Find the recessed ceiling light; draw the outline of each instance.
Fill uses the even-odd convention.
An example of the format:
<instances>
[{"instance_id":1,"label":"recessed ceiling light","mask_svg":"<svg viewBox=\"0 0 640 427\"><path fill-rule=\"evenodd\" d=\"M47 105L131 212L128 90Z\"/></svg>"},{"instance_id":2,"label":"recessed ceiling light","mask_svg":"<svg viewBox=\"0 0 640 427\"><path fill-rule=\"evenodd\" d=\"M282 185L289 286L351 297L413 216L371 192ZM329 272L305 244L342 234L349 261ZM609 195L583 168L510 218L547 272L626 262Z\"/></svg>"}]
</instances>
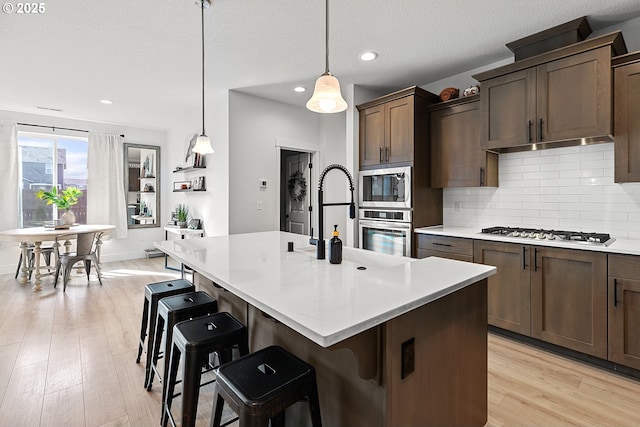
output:
<instances>
[{"instance_id":1,"label":"recessed ceiling light","mask_svg":"<svg viewBox=\"0 0 640 427\"><path fill-rule=\"evenodd\" d=\"M101 99L100 102L104 104L108 104L109 105L113 103L112 101L105 99Z\"/></svg>"},{"instance_id":2,"label":"recessed ceiling light","mask_svg":"<svg viewBox=\"0 0 640 427\"><path fill-rule=\"evenodd\" d=\"M375 52L364 52L364 53L360 55L360 59L364 61L371 61L377 58L378 56L379 55Z\"/></svg>"},{"instance_id":3,"label":"recessed ceiling light","mask_svg":"<svg viewBox=\"0 0 640 427\"><path fill-rule=\"evenodd\" d=\"M294 91L300 93L301 93L306 91L306 88L301 86L298 86L294 88Z\"/></svg>"}]
</instances>

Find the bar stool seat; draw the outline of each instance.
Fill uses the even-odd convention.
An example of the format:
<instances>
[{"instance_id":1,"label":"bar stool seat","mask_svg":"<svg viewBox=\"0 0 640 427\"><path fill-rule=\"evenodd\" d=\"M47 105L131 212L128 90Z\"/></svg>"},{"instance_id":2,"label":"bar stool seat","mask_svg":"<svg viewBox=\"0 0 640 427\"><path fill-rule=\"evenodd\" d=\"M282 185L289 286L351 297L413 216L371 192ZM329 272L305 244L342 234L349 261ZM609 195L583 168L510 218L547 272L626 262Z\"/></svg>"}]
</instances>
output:
<instances>
[{"instance_id":1,"label":"bar stool seat","mask_svg":"<svg viewBox=\"0 0 640 427\"><path fill-rule=\"evenodd\" d=\"M145 285L145 296L143 308L139 345L136 363L139 363L144 347L145 338L148 336L147 343L145 377L145 387L146 387L150 377L154 333L155 333L158 302L162 298L179 294L195 291L195 286L189 281L181 279L170 280L153 283Z\"/></svg>"},{"instance_id":2,"label":"bar stool seat","mask_svg":"<svg viewBox=\"0 0 640 427\"><path fill-rule=\"evenodd\" d=\"M163 410L162 425L166 426L169 419L173 420L171 409L175 388L178 369L181 358L183 358L182 379L183 386L182 397L182 427L195 425L200 386L211 383L200 384L202 372L201 367L203 363L212 352L219 353L221 364L231 361L231 349L237 346L241 356L249 354L247 327L226 311L178 323L174 326L173 343L170 358L169 371L166 382L166 390L163 396Z\"/></svg>"},{"instance_id":3,"label":"bar stool seat","mask_svg":"<svg viewBox=\"0 0 640 427\"><path fill-rule=\"evenodd\" d=\"M257 426L268 426L270 419L273 425L284 425L284 412L286 408L301 400L308 400L313 427L321 427L321 419L316 380L315 368L278 346L271 346L220 366L217 370L216 382L214 386L214 406L211 427L220 427L224 402L226 403L238 414L240 427Z\"/></svg>"}]
</instances>

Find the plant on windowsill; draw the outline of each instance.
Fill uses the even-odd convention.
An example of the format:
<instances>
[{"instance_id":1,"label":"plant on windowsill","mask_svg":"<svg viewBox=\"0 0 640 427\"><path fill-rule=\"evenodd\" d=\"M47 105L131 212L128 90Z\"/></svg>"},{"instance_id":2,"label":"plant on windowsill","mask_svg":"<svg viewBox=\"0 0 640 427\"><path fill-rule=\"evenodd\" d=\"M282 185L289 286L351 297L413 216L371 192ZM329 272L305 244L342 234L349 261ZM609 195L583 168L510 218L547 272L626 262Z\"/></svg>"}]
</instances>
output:
<instances>
[{"instance_id":1,"label":"plant on windowsill","mask_svg":"<svg viewBox=\"0 0 640 427\"><path fill-rule=\"evenodd\" d=\"M75 222L75 216L71 210L71 207L77 203L79 197L83 194L81 190L76 187L70 186L61 191L58 191L57 187L53 185L51 191L40 190L36 195L39 199L46 201L48 205L55 205L58 210L62 210L66 211L59 218L63 220L64 225L72 226Z\"/></svg>"},{"instance_id":2,"label":"plant on windowsill","mask_svg":"<svg viewBox=\"0 0 640 427\"><path fill-rule=\"evenodd\" d=\"M182 204L178 204L175 211L175 215L177 220L177 226L181 228L185 228L187 225L188 218L189 212L189 207L186 205Z\"/></svg>"}]
</instances>

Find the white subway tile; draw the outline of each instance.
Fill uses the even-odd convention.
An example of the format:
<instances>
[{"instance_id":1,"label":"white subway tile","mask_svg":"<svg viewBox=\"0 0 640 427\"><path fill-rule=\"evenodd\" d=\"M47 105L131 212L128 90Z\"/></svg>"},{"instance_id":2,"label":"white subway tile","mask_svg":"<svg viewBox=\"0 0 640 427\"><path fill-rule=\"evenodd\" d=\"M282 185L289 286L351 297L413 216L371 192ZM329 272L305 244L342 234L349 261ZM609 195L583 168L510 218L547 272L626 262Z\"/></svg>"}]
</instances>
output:
<instances>
[{"instance_id":1,"label":"white subway tile","mask_svg":"<svg viewBox=\"0 0 640 427\"><path fill-rule=\"evenodd\" d=\"M540 171L557 171L576 170L580 170L580 164L579 160L574 162L566 162L546 164L540 164Z\"/></svg>"}]
</instances>

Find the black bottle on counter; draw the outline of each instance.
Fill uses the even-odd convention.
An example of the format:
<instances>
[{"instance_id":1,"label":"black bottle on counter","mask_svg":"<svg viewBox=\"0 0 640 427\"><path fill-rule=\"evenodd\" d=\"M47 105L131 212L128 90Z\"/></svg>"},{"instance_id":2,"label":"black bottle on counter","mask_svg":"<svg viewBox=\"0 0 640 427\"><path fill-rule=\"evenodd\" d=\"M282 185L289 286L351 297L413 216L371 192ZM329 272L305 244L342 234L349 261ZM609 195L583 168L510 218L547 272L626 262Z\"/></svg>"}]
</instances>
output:
<instances>
[{"instance_id":1,"label":"black bottle on counter","mask_svg":"<svg viewBox=\"0 0 640 427\"><path fill-rule=\"evenodd\" d=\"M339 233L337 230L337 225L334 225L334 230L332 233L332 237L329 242L329 257L330 263L335 264L340 264L342 260L342 240L338 237Z\"/></svg>"}]
</instances>

